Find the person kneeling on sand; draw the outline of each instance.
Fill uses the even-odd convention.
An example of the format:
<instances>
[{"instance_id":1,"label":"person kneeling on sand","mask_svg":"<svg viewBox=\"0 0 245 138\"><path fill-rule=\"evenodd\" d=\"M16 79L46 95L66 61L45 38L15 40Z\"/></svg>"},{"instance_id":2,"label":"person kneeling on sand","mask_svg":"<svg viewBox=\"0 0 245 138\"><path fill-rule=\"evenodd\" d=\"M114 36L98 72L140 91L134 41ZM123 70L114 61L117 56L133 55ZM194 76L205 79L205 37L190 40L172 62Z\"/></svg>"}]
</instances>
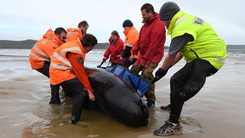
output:
<instances>
[{"instance_id":1,"label":"person kneeling on sand","mask_svg":"<svg viewBox=\"0 0 245 138\"><path fill-rule=\"evenodd\" d=\"M84 68L84 62L86 53L92 50L97 43L96 37L91 34L85 34L82 39L78 39L73 41L70 41L60 46L54 53L51 59L50 70L51 97L50 103L55 103L60 100L59 95L59 86L61 85L66 93L72 94L74 97L74 102L72 108L72 116L71 120L72 124L76 124L80 119L81 114L82 110L85 106L86 101L88 96L90 100L94 101L95 97L93 93L94 91L91 86Z\"/></svg>"}]
</instances>

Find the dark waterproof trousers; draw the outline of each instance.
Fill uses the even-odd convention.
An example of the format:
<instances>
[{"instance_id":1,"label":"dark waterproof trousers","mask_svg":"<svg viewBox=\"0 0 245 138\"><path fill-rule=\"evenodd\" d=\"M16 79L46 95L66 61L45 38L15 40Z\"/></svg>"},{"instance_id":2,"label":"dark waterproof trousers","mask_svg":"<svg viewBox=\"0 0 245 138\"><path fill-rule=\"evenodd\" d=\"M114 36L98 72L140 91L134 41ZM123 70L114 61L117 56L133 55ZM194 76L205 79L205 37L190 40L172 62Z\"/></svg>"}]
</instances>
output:
<instances>
[{"instance_id":1,"label":"dark waterproof trousers","mask_svg":"<svg viewBox=\"0 0 245 138\"><path fill-rule=\"evenodd\" d=\"M49 70L50 62L45 61L44 64L44 66L42 68L36 69L37 71L46 76L49 78Z\"/></svg>"},{"instance_id":2,"label":"dark waterproof trousers","mask_svg":"<svg viewBox=\"0 0 245 138\"><path fill-rule=\"evenodd\" d=\"M135 58L133 58L132 62L127 58L126 58L122 66L126 67L127 68L134 64L135 63L137 59Z\"/></svg>"},{"instance_id":3,"label":"dark waterproof trousers","mask_svg":"<svg viewBox=\"0 0 245 138\"><path fill-rule=\"evenodd\" d=\"M173 122L174 123L178 123L181 112L184 102L188 100L198 93L203 86L204 86L206 79L206 77L212 75L217 72L217 69L216 69L207 61L200 59L196 59L189 63L186 63L184 67L182 68L171 77L170 84L170 91L171 89L170 95L171 111L169 121Z\"/></svg>"},{"instance_id":4,"label":"dark waterproof trousers","mask_svg":"<svg viewBox=\"0 0 245 138\"><path fill-rule=\"evenodd\" d=\"M57 85L51 85L51 101L53 97L53 99L57 99L59 96L59 86L61 85L64 90L66 96L67 95L72 95L74 98L74 102L72 108L72 118L75 118L77 121L80 120L80 116L81 116L82 109L86 107L86 103L88 99L88 96L86 90L85 90L83 85L77 80L79 79L73 79L68 81L67 81Z\"/></svg>"}]
</instances>

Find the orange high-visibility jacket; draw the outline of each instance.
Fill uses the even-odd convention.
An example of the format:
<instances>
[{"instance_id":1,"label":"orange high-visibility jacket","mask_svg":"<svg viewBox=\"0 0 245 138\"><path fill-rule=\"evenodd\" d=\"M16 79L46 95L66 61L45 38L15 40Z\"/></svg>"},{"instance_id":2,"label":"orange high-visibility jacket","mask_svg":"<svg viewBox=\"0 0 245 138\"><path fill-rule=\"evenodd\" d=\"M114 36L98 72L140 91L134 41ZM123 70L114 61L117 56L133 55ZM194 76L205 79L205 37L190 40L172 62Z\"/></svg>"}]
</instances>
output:
<instances>
[{"instance_id":1,"label":"orange high-visibility jacket","mask_svg":"<svg viewBox=\"0 0 245 138\"><path fill-rule=\"evenodd\" d=\"M70 41L78 39L77 38L81 39L82 37L83 36L80 28L67 28L67 40Z\"/></svg>"},{"instance_id":2,"label":"orange high-visibility jacket","mask_svg":"<svg viewBox=\"0 0 245 138\"><path fill-rule=\"evenodd\" d=\"M49 69L50 77L50 84L54 85L59 84L65 81L71 80L72 79L77 78L75 74L73 73L71 64L67 58L67 53L69 52L79 54L85 61L86 52L82 45L80 40L78 39L73 41L67 42L57 49L54 53L51 59L50 70ZM84 82L80 82L84 85L85 88L91 90L92 92L92 88L90 84L88 79L87 74L83 74L85 75L81 75L86 78L85 79Z\"/></svg>"},{"instance_id":3,"label":"orange high-visibility jacket","mask_svg":"<svg viewBox=\"0 0 245 138\"><path fill-rule=\"evenodd\" d=\"M57 37L52 30L53 29L49 29L43 36L43 38L36 42L34 46L33 46L29 55L29 61L32 69L35 70L43 67L45 61L50 62L50 58L57 47L64 43Z\"/></svg>"},{"instance_id":4,"label":"orange high-visibility jacket","mask_svg":"<svg viewBox=\"0 0 245 138\"><path fill-rule=\"evenodd\" d=\"M128 29L123 31L124 35L125 33L124 48L127 46L131 47L133 48L136 44L138 40L139 36L139 34L137 30L133 25L132 27L131 27ZM139 55L134 55L134 58L137 58L138 56ZM132 49L131 52L132 54Z\"/></svg>"}]
</instances>

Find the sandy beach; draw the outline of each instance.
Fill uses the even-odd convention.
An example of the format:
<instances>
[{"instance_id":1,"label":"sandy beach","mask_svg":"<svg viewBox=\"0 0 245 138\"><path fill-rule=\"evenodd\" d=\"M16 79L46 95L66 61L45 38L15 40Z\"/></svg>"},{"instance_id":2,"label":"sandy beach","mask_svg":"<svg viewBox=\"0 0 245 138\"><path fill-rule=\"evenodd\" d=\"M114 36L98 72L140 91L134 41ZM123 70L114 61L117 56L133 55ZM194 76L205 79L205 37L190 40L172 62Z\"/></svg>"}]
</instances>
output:
<instances>
[{"instance_id":1,"label":"sandy beach","mask_svg":"<svg viewBox=\"0 0 245 138\"><path fill-rule=\"evenodd\" d=\"M37 72L30 69L28 60L23 61L0 61L0 67L0 138L51 138L55 137L64 138L68 137L77 138L158 138L152 134L154 130L159 128L169 116L169 112L160 109L160 105L167 105L169 102L169 93L170 91L169 80L172 75L186 63L183 60L175 66L169 70L168 74L156 84L156 107L150 110L149 125L145 127L135 128L128 127L113 119L103 112L95 109L84 110L82 114L82 121L77 125L71 125L70 122L72 99L62 97L63 105L48 105L50 96L49 79ZM193 98L186 102L183 108L180 121L183 128L183 135L170 136L173 138L244 138L245 134L245 111L243 106L245 105L245 93L242 92L245 88L245 58L244 54L241 56L231 55L227 59L225 64L221 70L213 76L207 78L206 83L202 90ZM87 60L93 62L93 65L99 65L101 58L101 53L92 53L96 55L88 55Z\"/></svg>"}]
</instances>

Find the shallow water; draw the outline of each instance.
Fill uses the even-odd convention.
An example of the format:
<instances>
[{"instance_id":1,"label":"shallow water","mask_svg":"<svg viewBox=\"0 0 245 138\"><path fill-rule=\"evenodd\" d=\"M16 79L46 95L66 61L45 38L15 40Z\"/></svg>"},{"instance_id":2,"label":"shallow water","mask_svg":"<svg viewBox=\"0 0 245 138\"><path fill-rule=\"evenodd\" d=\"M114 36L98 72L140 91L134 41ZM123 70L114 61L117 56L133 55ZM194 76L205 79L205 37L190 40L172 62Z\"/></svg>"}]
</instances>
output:
<instances>
[{"instance_id":1,"label":"shallow water","mask_svg":"<svg viewBox=\"0 0 245 138\"><path fill-rule=\"evenodd\" d=\"M153 130L162 125L167 118L169 113L161 111L160 109L151 109L149 121L149 125L144 127L134 128L125 125L112 118L100 109L93 107L87 110L83 110L81 121L78 125L71 125L70 121L71 115L72 98L62 96L62 105L49 105L50 93L49 82L47 78L34 71L30 71L29 64L27 61L16 62L12 62L5 62L0 64L3 68L0 72L1 79L0 90L0 96L6 95L6 99L2 99L0 103L2 103L0 107L1 115L0 119L3 124L13 124L8 127L1 126L1 129L5 130L1 136L6 137L14 137L18 134L11 134L13 127L16 129L23 128L21 132L18 132L25 138L29 138L58 137L62 138L71 137L86 137L90 138L94 137L107 138L124 137L126 136L130 138L139 137L148 137L148 135L152 135ZM191 132L185 131L188 133L194 133L196 132Z\"/></svg>"},{"instance_id":2,"label":"shallow water","mask_svg":"<svg viewBox=\"0 0 245 138\"><path fill-rule=\"evenodd\" d=\"M63 98L64 103L60 106L56 105L48 105L49 96L42 95L43 98L37 102L35 107L33 109L32 114L39 118L39 121L34 122L24 129L23 137L60 137L64 138L69 137L80 137L93 138L97 137L104 138L125 138L123 137L133 138L141 136L143 137L147 137L152 134L152 131L163 124L163 121L167 119L169 114L168 112L163 112L158 108L150 109L150 117L149 119L150 123L146 126L141 127L137 128L133 128L125 125L112 118L105 113L100 109L96 108L92 108L83 111L80 122L76 125L71 125L70 121L71 113L72 98ZM200 124L194 119L190 117L186 118L184 117L181 121L185 127L184 132L188 134L203 133Z\"/></svg>"},{"instance_id":3,"label":"shallow water","mask_svg":"<svg viewBox=\"0 0 245 138\"><path fill-rule=\"evenodd\" d=\"M10 50L6 50L0 55L7 54L12 56L4 56L0 57L0 120L0 136L6 138L20 137L27 138L50 138L55 137L64 138L68 137L101 138L144 138L155 137L152 132L163 124L168 118L169 112L160 109L160 105L165 105L169 103L169 79L175 71L182 67L185 62L182 61L169 71L165 78L156 84L156 93L157 99L155 108L150 110L149 124L147 126L136 128L129 127L115 120L102 111L96 108L92 108L83 111L79 124L75 125L71 125L70 121L71 115L72 98L62 96L63 105L52 105L48 104L50 96L49 80L37 72L30 69L28 59L28 50L21 51L21 60L18 60L18 51ZM184 106L180 121L184 129L183 131L184 135L172 137L189 137L193 138L200 137L208 138L213 137L243 137L245 133L243 129L245 125L241 120L245 119L245 114L243 110L244 100L244 94L242 93L245 87L244 82L245 73L244 72L244 54L229 53L229 57L226 61L226 65L213 77L208 78L205 86L197 96L186 103ZM99 65L102 55L102 51L97 51L87 55L87 66L92 67Z\"/></svg>"}]
</instances>

